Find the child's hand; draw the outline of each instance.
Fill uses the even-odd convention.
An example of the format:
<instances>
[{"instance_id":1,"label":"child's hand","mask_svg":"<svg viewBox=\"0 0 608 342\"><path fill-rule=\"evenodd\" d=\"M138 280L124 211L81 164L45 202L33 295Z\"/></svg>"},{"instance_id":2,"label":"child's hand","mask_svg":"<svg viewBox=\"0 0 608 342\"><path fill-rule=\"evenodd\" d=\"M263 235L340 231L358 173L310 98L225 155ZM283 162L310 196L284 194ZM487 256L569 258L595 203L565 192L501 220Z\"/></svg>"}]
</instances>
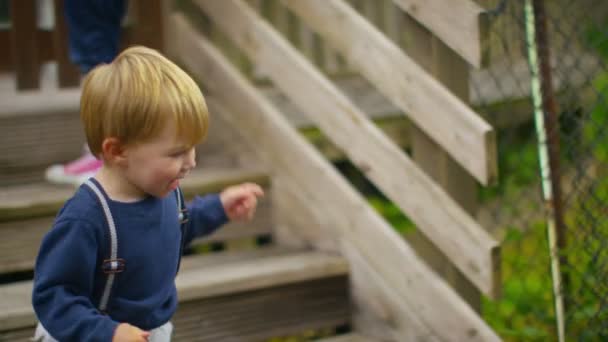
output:
<instances>
[{"instance_id":1,"label":"child's hand","mask_svg":"<svg viewBox=\"0 0 608 342\"><path fill-rule=\"evenodd\" d=\"M122 323L117 326L115 331L114 336L112 340L114 342L144 342L149 340L150 333L142 330L138 328L127 323Z\"/></svg>"},{"instance_id":2,"label":"child's hand","mask_svg":"<svg viewBox=\"0 0 608 342\"><path fill-rule=\"evenodd\" d=\"M220 198L227 216L231 220L247 221L252 219L256 209L257 203L257 198L265 195L262 189L259 185L252 183L245 183L238 185L228 187L220 193Z\"/></svg>"}]
</instances>

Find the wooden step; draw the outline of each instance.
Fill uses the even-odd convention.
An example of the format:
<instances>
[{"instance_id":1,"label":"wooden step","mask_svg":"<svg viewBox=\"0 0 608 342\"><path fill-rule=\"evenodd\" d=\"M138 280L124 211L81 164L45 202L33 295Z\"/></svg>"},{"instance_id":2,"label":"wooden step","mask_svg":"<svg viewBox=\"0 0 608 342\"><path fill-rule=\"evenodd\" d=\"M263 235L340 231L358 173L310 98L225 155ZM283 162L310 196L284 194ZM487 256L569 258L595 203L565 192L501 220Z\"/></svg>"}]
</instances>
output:
<instances>
[{"instance_id":1,"label":"wooden step","mask_svg":"<svg viewBox=\"0 0 608 342\"><path fill-rule=\"evenodd\" d=\"M26 271L33 269L35 259L42 237L51 226L57 211L74 192L74 188L67 186L58 186L45 183L34 184L4 188L0 194L0 274L13 272ZM264 187L268 187L270 182L267 174L261 170L231 169L219 169L207 170L201 169L195 171L183 181L182 187L187 198L195 194L202 194L219 191L227 186L247 181L257 183ZM271 235L272 225L271 203L269 193L265 198L261 199L254 219L247 223L230 223L208 237L196 240L194 244L235 240Z\"/></svg>"},{"instance_id":2,"label":"wooden step","mask_svg":"<svg viewBox=\"0 0 608 342\"><path fill-rule=\"evenodd\" d=\"M377 341L377 340L372 338L355 333L351 333L349 334L341 335L322 339L317 341L320 342L370 342Z\"/></svg>"},{"instance_id":3,"label":"wooden step","mask_svg":"<svg viewBox=\"0 0 608 342\"><path fill-rule=\"evenodd\" d=\"M215 255L201 255L185 257L182 269L176 280L180 301L179 309L173 321L176 327L174 340L191 341L193 337L203 341L234 340L251 340L300 332L307 329L334 327L348 322L349 312L347 262L341 257L313 251L295 251L275 247L240 253L226 253ZM30 303L32 283L29 281L0 286L0 340L5 340L9 336L25 336L24 331L32 332L37 321Z\"/></svg>"},{"instance_id":4,"label":"wooden step","mask_svg":"<svg viewBox=\"0 0 608 342\"><path fill-rule=\"evenodd\" d=\"M74 192L74 187L55 185L44 182L38 183L7 187L3 188L0 194L0 222L14 221L20 219L54 215ZM182 187L185 195L190 196L196 193L206 193L219 191L228 185L248 181L255 182L264 186L269 185L269 177L265 172L258 170L249 170L241 168L208 170L199 168L195 170L186 178L182 182Z\"/></svg>"}]
</instances>

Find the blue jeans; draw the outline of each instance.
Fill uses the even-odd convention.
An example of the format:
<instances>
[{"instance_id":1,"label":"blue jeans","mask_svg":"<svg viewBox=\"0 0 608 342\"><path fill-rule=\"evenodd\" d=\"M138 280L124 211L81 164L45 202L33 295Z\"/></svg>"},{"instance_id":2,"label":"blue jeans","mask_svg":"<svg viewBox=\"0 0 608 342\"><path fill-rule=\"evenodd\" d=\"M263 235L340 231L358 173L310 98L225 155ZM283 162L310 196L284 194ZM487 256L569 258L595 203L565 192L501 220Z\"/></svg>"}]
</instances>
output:
<instances>
[{"instance_id":1,"label":"blue jeans","mask_svg":"<svg viewBox=\"0 0 608 342\"><path fill-rule=\"evenodd\" d=\"M121 33L121 23L127 9L127 0L65 0L65 15L67 23L69 39L69 55L72 62L77 65L83 75L99 64L111 62L118 53Z\"/></svg>"}]
</instances>

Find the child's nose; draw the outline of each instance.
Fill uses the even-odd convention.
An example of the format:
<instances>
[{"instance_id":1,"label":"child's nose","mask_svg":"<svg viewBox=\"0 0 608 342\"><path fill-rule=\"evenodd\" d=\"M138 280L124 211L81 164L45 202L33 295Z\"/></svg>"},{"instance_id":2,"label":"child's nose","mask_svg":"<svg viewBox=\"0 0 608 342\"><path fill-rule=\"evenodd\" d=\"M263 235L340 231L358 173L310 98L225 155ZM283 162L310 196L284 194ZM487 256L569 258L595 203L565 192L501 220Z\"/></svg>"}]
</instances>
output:
<instances>
[{"instance_id":1,"label":"child's nose","mask_svg":"<svg viewBox=\"0 0 608 342\"><path fill-rule=\"evenodd\" d=\"M185 159L184 166L187 170L191 170L192 169L196 166L196 157L195 150L193 147L186 155Z\"/></svg>"}]
</instances>

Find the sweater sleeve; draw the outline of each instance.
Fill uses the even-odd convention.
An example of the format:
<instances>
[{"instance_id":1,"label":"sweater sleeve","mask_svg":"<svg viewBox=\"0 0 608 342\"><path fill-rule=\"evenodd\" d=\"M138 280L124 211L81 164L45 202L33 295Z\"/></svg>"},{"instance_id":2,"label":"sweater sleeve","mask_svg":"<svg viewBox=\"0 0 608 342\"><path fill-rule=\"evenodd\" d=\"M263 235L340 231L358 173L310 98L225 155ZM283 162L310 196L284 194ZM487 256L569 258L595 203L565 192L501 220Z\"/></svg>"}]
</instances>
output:
<instances>
[{"instance_id":1,"label":"sweater sleeve","mask_svg":"<svg viewBox=\"0 0 608 342\"><path fill-rule=\"evenodd\" d=\"M187 224L186 236L185 241L186 245L190 243L195 238L211 234L221 226L228 221L226 214L218 194L213 194L202 197L196 196L192 202L188 204L189 220Z\"/></svg>"},{"instance_id":2,"label":"sweater sleeve","mask_svg":"<svg viewBox=\"0 0 608 342\"><path fill-rule=\"evenodd\" d=\"M43 240L36 262L34 284L32 298L33 307L40 322L50 335L60 341L111 341L118 323L107 316L100 313L92 301L94 278L97 267L97 260L98 242L93 225L82 221L59 220Z\"/></svg>"}]
</instances>

